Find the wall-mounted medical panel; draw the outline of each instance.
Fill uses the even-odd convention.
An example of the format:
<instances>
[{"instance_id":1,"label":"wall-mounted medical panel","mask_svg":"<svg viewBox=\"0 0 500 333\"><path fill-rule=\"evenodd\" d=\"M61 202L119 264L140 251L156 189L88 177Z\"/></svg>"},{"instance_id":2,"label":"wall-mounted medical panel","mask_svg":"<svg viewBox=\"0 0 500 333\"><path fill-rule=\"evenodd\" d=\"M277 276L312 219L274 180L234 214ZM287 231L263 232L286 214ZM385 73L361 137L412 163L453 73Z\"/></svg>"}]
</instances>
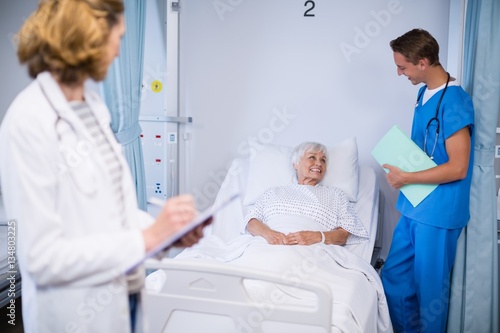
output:
<instances>
[{"instance_id":1,"label":"wall-mounted medical panel","mask_svg":"<svg viewBox=\"0 0 500 333\"><path fill-rule=\"evenodd\" d=\"M178 14L177 7L172 5L177 1L167 0L152 0L147 3L142 93L140 123L142 130L142 140L144 159L146 184L148 197L153 196L162 199L166 199L178 193L179 168L178 149L179 142L178 138L179 126L178 107ZM153 212L153 207L148 207L148 211Z\"/></svg>"},{"instance_id":2,"label":"wall-mounted medical panel","mask_svg":"<svg viewBox=\"0 0 500 333\"><path fill-rule=\"evenodd\" d=\"M167 187L169 183L167 176L167 167L169 163L168 156L168 145L165 138L166 128L166 124L161 122L141 121L142 132L141 137L143 148L144 166L146 171L145 175L146 183L146 190L148 198L153 196L162 199L167 199L168 193Z\"/></svg>"}]
</instances>

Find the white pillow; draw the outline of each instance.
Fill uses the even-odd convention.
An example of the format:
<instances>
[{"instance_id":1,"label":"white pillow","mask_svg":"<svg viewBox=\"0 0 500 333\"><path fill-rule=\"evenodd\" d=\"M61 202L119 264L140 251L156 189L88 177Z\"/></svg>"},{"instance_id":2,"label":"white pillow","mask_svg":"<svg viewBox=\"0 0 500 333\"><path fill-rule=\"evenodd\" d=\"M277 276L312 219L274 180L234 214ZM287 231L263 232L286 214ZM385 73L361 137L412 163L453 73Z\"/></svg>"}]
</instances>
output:
<instances>
[{"instance_id":1,"label":"white pillow","mask_svg":"<svg viewBox=\"0 0 500 333\"><path fill-rule=\"evenodd\" d=\"M358 150L356 138L352 137L339 143L334 146L328 148L328 155L329 155L327 171L321 184L332 186L339 188L345 193L351 202L357 202L359 179Z\"/></svg>"},{"instance_id":2,"label":"white pillow","mask_svg":"<svg viewBox=\"0 0 500 333\"><path fill-rule=\"evenodd\" d=\"M267 144L262 146L263 148L256 153L254 157L250 159L249 164L246 189L243 201L244 206L254 204L257 198L266 190L271 187L280 186L292 183L294 178L294 171L291 165L290 159L293 148L280 145Z\"/></svg>"},{"instance_id":3,"label":"white pillow","mask_svg":"<svg viewBox=\"0 0 500 333\"><path fill-rule=\"evenodd\" d=\"M249 161L249 166L247 180L247 186L243 200L243 205L249 205L254 204L257 198L270 187L281 186L292 183L295 177L290 158L293 147L267 144L256 153L255 157ZM329 161L327 171L321 184L337 187L344 191L351 202L357 202L359 179L358 152L356 138L354 137L328 148Z\"/></svg>"}]
</instances>

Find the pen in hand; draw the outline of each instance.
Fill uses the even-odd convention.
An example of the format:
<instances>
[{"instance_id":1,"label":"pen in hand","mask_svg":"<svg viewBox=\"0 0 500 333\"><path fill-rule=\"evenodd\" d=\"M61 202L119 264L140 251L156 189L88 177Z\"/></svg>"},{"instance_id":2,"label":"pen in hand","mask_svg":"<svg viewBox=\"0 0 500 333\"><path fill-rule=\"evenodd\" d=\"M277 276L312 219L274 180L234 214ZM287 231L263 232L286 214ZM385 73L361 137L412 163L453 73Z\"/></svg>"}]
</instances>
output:
<instances>
[{"instance_id":1,"label":"pen in hand","mask_svg":"<svg viewBox=\"0 0 500 333\"><path fill-rule=\"evenodd\" d=\"M196 214L197 218L188 223L185 228L183 228L181 232L183 236L179 238L176 242L171 245L175 246L188 247L192 245L196 244L203 235L203 228L207 225L211 223L212 219L211 214L206 214L206 211L205 214ZM155 206L160 208L164 207L167 202L163 200L156 197L151 197L148 199L148 203ZM193 224L197 226L193 228L188 226Z\"/></svg>"}]
</instances>

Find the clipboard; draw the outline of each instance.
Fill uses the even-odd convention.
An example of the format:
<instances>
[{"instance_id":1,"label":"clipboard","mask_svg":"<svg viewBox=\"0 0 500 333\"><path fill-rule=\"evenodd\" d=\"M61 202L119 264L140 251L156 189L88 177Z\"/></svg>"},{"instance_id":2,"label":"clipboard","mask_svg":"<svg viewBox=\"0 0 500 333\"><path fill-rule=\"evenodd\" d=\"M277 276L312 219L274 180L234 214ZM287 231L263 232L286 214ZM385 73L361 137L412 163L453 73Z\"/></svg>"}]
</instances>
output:
<instances>
[{"instance_id":1,"label":"clipboard","mask_svg":"<svg viewBox=\"0 0 500 333\"><path fill-rule=\"evenodd\" d=\"M235 193L224 200L219 202L215 204L198 214L194 220L186 225L182 228L166 239L158 245L146 253L144 257L128 269L124 272L127 274L132 271L136 268L146 260L158 254L172 245L194 229L205 222L211 218L219 211L241 195L239 193ZM163 206L164 201L160 200L156 198L150 198L149 202L156 205Z\"/></svg>"},{"instance_id":2,"label":"clipboard","mask_svg":"<svg viewBox=\"0 0 500 333\"><path fill-rule=\"evenodd\" d=\"M404 171L411 172L425 170L437 166L435 162L413 141L402 131L398 125L395 125L386 133L373 149L371 153L380 165L387 164L393 165ZM431 193L439 184L407 184L400 188L401 191L414 207L415 207ZM383 169L386 173L390 172L386 169Z\"/></svg>"}]
</instances>

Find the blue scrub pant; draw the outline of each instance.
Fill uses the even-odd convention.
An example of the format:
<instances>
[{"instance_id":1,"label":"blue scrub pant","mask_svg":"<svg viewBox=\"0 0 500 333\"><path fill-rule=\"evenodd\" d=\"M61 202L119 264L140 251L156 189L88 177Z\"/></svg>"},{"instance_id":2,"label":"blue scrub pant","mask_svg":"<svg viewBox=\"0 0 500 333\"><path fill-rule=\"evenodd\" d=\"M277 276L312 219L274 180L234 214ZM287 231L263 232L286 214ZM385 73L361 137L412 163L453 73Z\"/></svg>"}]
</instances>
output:
<instances>
[{"instance_id":1,"label":"blue scrub pant","mask_svg":"<svg viewBox=\"0 0 500 333\"><path fill-rule=\"evenodd\" d=\"M388 303L391 319L395 332L425 332L434 333L445 332L448 310L450 286L450 272L455 260L457 241L462 229L444 229L417 222L402 215L394 231L392 243L386 262L383 267L381 276Z\"/></svg>"}]
</instances>

